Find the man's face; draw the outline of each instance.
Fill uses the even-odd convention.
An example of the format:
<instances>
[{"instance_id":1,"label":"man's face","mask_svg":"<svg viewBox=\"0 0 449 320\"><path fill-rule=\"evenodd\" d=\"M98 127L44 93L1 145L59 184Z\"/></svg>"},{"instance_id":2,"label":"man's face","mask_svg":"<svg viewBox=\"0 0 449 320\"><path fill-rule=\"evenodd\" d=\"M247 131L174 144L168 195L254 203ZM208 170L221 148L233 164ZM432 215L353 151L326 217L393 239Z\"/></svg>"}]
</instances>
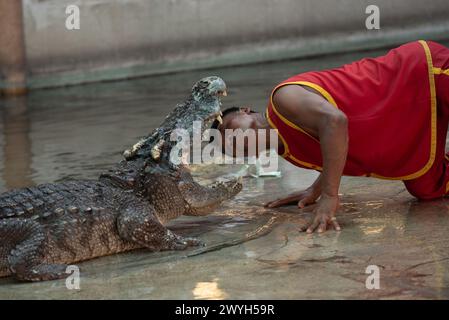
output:
<instances>
[{"instance_id":1,"label":"man's face","mask_svg":"<svg viewBox=\"0 0 449 320\"><path fill-rule=\"evenodd\" d=\"M257 154L257 150L250 152L252 151L248 144L255 144L251 147L257 148L257 124L256 117L257 113L253 111L248 107L243 107L238 111L232 112L223 117L223 122L218 128L222 136L222 145L225 150L224 152L229 155L236 157L237 155L237 148L238 139L233 138L229 136L229 130L235 130L240 129L244 131L251 129L255 132L255 139L246 138L242 140L243 144L243 148L244 156L254 156ZM225 131L228 129L228 132Z\"/></svg>"},{"instance_id":2,"label":"man's face","mask_svg":"<svg viewBox=\"0 0 449 320\"><path fill-rule=\"evenodd\" d=\"M252 111L249 107L243 107L239 110L226 115L223 119L223 123L219 126L220 130L224 133L224 129L240 129L244 130L249 129L256 129L256 123L255 116L256 112Z\"/></svg>"}]
</instances>

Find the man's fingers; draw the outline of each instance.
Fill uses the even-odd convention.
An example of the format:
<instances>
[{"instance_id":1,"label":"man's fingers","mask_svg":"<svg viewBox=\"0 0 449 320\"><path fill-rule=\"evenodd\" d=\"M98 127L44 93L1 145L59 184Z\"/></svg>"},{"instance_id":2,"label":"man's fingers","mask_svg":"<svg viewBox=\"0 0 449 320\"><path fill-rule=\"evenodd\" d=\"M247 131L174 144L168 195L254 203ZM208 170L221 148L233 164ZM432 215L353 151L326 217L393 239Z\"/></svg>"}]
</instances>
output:
<instances>
[{"instance_id":1,"label":"man's fingers","mask_svg":"<svg viewBox=\"0 0 449 320\"><path fill-rule=\"evenodd\" d=\"M314 232L314 231L318 226L320 223L320 221L316 219L312 224L312 225L309 226L307 230L307 234L308 232L309 234Z\"/></svg>"},{"instance_id":2,"label":"man's fingers","mask_svg":"<svg viewBox=\"0 0 449 320\"><path fill-rule=\"evenodd\" d=\"M271 208L275 208L283 205L283 201L281 200L277 200L270 202L266 204L265 203L265 207Z\"/></svg>"},{"instance_id":3,"label":"man's fingers","mask_svg":"<svg viewBox=\"0 0 449 320\"><path fill-rule=\"evenodd\" d=\"M298 203L298 205L297 203L298 208L302 209L311 204L313 204L316 202L312 200L307 198L303 198L305 199L301 199Z\"/></svg>"},{"instance_id":4,"label":"man's fingers","mask_svg":"<svg viewBox=\"0 0 449 320\"><path fill-rule=\"evenodd\" d=\"M307 226L301 227L300 230L302 232L306 231L308 233L313 233L316 229L318 233L322 233L326 231L327 231L327 226L331 224L333 224L332 225L336 231L341 231L341 228L339 224L336 220L336 218L333 218L325 222L325 221L320 220L316 219L307 229Z\"/></svg>"},{"instance_id":5,"label":"man's fingers","mask_svg":"<svg viewBox=\"0 0 449 320\"><path fill-rule=\"evenodd\" d=\"M278 202L278 200L273 200L275 201L271 201L264 204L264 207L272 208L275 207Z\"/></svg>"},{"instance_id":6,"label":"man's fingers","mask_svg":"<svg viewBox=\"0 0 449 320\"><path fill-rule=\"evenodd\" d=\"M265 203L265 207L272 208L274 208L279 207L284 205L289 204L296 201L295 197L288 197L290 198L279 199L269 202L266 205Z\"/></svg>"},{"instance_id":7,"label":"man's fingers","mask_svg":"<svg viewBox=\"0 0 449 320\"><path fill-rule=\"evenodd\" d=\"M297 207L301 209L307 206L309 203L308 199L302 199L298 202L297 206L299 206Z\"/></svg>"},{"instance_id":8,"label":"man's fingers","mask_svg":"<svg viewBox=\"0 0 449 320\"><path fill-rule=\"evenodd\" d=\"M263 205L265 208L272 208L272 205L277 201L270 201L272 202L268 202Z\"/></svg>"},{"instance_id":9,"label":"man's fingers","mask_svg":"<svg viewBox=\"0 0 449 320\"><path fill-rule=\"evenodd\" d=\"M318 229L318 233L322 233L326 231L327 229L327 221L322 221L319 226Z\"/></svg>"},{"instance_id":10,"label":"man's fingers","mask_svg":"<svg viewBox=\"0 0 449 320\"><path fill-rule=\"evenodd\" d=\"M341 228L338 222L337 223L337 219L336 221L335 219L331 221L333 226L336 231L340 231L341 229Z\"/></svg>"}]
</instances>

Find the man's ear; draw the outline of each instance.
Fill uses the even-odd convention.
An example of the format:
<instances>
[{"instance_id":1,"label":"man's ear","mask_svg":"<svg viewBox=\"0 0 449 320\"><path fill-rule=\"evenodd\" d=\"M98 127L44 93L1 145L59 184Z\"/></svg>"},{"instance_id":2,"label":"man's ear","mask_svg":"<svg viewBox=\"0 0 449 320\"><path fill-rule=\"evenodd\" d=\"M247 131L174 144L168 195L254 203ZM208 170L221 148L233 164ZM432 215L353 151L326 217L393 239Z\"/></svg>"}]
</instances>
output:
<instances>
[{"instance_id":1,"label":"man's ear","mask_svg":"<svg viewBox=\"0 0 449 320\"><path fill-rule=\"evenodd\" d=\"M248 106L242 106L244 107L240 107L240 111L246 113L246 114L250 114L251 112L251 108Z\"/></svg>"}]
</instances>

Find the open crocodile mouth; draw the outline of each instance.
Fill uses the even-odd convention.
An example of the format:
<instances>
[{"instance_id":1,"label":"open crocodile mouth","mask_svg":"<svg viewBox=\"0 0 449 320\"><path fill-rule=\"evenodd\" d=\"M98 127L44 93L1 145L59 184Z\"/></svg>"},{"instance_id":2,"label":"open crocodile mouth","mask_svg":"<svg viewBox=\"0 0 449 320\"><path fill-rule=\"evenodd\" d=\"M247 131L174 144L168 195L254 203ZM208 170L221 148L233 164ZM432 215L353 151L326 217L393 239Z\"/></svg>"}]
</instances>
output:
<instances>
[{"instance_id":1,"label":"open crocodile mouth","mask_svg":"<svg viewBox=\"0 0 449 320\"><path fill-rule=\"evenodd\" d=\"M221 110L220 110L217 112L211 113L210 115L205 118L202 122L202 128L203 126L202 134L204 134L204 131L211 128L212 125L216 120L220 125L223 124L223 114ZM224 91L220 91L216 94L220 97L225 97L227 96L227 92L226 90ZM220 104L221 106L221 102L220 100Z\"/></svg>"},{"instance_id":2,"label":"open crocodile mouth","mask_svg":"<svg viewBox=\"0 0 449 320\"><path fill-rule=\"evenodd\" d=\"M188 167L192 164L203 164L201 163L195 163L191 162L190 155L191 152L195 152L192 150L202 150L206 143L211 143L211 135L210 130L219 130L216 128L211 126L217 121L220 125L223 124L223 117L222 119L223 114L221 110L211 114L205 118L201 122L201 127L199 132L193 131L192 135L198 135L196 139L192 136L190 138L189 153L183 155L181 162L183 166ZM195 141L196 142L200 141L200 145L195 145Z\"/></svg>"},{"instance_id":3,"label":"open crocodile mouth","mask_svg":"<svg viewBox=\"0 0 449 320\"><path fill-rule=\"evenodd\" d=\"M215 120L217 120L221 126L222 122L223 124L223 117L222 119L223 114L221 110L218 110L220 111L211 114L203 120L203 125L207 128L205 129L210 128L210 127ZM225 97L228 95L226 90L222 91L220 91L216 94L220 97ZM220 104L221 106L221 102L220 100Z\"/></svg>"},{"instance_id":4,"label":"open crocodile mouth","mask_svg":"<svg viewBox=\"0 0 449 320\"><path fill-rule=\"evenodd\" d=\"M202 142L206 141L208 138L206 135L206 130L210 129L215 121L218 121L219 125L223 123L223 114L221 110L220 111L212 113L201 121L201 138ZM161 139L156 143L154 144L150 152L151 155L154 160L159 160L161 156L163 149L165 149L165 152L171 152L173 145L169 139ZM139 149L146 143L147 139L145 138L136 143L131 149L125 151L124 155L127 160L134 156ZM194 147L192 143L194 139L190 138L190 146L191 150ZM182 163L185 165L189 164L184 161L183 159Z\"/></svg>"},{"instance_id":5,"label":"open crocodile mouth","mask_svg":"<svg viewBox=\"0 0 449 320\"><path fill-rule=\"evenodd\" d=\"M193 88L191 93L184 102L179 104L169 113L158 127L152 130L150 134L142 138L129 149L123 153L125 160L120 162L120 170L106 173L103 177L113 180L122 186L129 188L133 186L136 180L147 174L166 174L175 179L188 177L188 172L195 171L201 167L214 163L212 158L212 162L208 161L210 153L203 154L206 143L211 143L209 136L217 137L217 133L210 130L213 123L223 124L223 114L220 109L222 107L221 98L227 94L223 80L217 77L207 77L197 82ZM217 186L223 193L236 194L241 188L241 181L231 181L227 184L221 184ZM183 137L189 137L189 142L186 149L179 151L179 141L175 138L178 130L185 131ZM198 162L194 156L194 152L200 152L200 157ZM214 81L219 83L215 85L209 85ZM205 138L205 130L210 132ZM197 91L206 89L206 93ZM184 153L188 157L183 161ZM204 155L209 156L205 161ZM221 156L214 152L214 155ZM186 179L190 181L191 177Z\"/></svg>"},{"instance_id":6,"label":"open crocodile mouth","mask_svg":"<svg viewBox=\"0 0 449 320\"><path fill-rule=\"evenodd\" d=\"M202 148L202 143L208 140L206 132L211 128L214 122L223 123L223 114L220 109L221 105L221 98L228 95L223 81L217 77L207 77L214 81L218 78L221 88L209 96L199 96L194 94L195 87L204 80L201 80L193 87L191 96L184 103L177 106L164 120L161 125L157 128L148 136L140 140L129 149L124 152L124 156L126 160L130 160L136 156L145 157L149 156L158 163L162 159L170 159L171 152L175 145L179 146L178 141L180 131L184 139L188 133L189 147L191 151L195 149ZM193 145L197 143L200 139L200 145Z\"/></svg>"}]
</instances>

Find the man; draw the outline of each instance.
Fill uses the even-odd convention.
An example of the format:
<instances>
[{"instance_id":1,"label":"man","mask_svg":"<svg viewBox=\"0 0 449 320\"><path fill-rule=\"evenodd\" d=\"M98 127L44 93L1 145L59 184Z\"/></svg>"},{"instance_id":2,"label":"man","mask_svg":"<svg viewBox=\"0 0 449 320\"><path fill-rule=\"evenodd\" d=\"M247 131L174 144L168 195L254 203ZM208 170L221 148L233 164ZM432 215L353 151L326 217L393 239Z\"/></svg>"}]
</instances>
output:
<instances>
[{"instance_id":1,"label":"man","mask_svg":"<svg viewBox=\"0 0 449 320\"><path fill-rule=\"evenodd\" d=\"M262 114L254 112L247 108L237 108L225 110L222 124L214 123L223 133L225 129L250 128L260 130L277 129L279 138L279 154L296 166L322 171L316 181L307 189L267 204L271 208L297 202L298 207L302 208L318 200L314 220L308 227L307 232L325 232L330 225L336 230L341 230L335 216L339 205L338 191L342 175L359 176L369 176L386 179L402 180L410 193L420 199L433 199L445 196L449 191L449 161L445 154L445 145L449 119L449 49L434 42L416 41L392 50L383 57L364 59L336 69L317 72L308 72L291 77L274 88L266 112ZM269 146L269 134L266 142Z\"/></svg>"}]
</instances>

